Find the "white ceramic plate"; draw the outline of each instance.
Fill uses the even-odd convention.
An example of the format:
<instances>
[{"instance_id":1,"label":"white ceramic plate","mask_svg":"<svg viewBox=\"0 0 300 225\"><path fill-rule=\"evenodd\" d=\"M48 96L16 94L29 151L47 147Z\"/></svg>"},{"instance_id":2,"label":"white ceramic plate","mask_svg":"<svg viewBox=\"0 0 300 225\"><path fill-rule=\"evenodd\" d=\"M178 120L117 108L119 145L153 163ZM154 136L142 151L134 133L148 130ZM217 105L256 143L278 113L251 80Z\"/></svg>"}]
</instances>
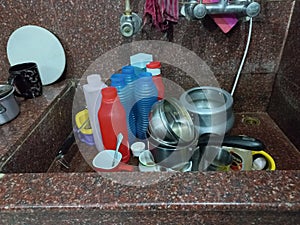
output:
<instances>
[{"instance_id":1,"label":"white ceramic plate","mask_svg":"<svg viewBox=\"0 0 300 225\"><path fill-rule=\"evenodd\" d=\"M33 62L37 63L41 78L42 84L47 85L52 83L58 80L62 74L65 68L66 60L64 49L59 41L56 36L49 31L44 28L37 26L32 25L28 25L19 28L13 32L9 38L7 45L7 55L11 66L21 63L26 62Z\"/></svg>"}]
</instances>

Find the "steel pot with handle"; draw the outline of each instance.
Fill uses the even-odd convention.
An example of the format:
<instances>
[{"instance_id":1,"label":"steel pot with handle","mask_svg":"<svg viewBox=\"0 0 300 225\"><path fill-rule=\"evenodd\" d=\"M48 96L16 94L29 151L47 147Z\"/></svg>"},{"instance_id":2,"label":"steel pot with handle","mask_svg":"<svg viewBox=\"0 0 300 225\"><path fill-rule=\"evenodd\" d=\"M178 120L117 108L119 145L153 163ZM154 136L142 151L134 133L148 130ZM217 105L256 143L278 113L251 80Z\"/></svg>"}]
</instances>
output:
<instances>
[{"instance_id":1,"label":"steel pot with handle","mask_svg":"<svg viewBox=\"0 0 300 225\"><path fill-rule=\"evenodd\" d=\"M14 87L10 85L6 84L0 84L0 125L4 124L12 120L17 117L20 111L19 105L18 104L15 98L14 93Z\"/></svg>"},{"instance_id":2,"label":"steel pot with handle","mask_svg":"<svg viewBox=\"0 0 300 225\"><path fill-rule=\"evenodd\" d=\"M226 91L220 88L214 87L204 86L202 87L196 87L188 90L181 95L180 101L190 114L193 120L194 124L200 135L209 134L214 134L223 135L228 132L232 127L234 123L234 115L232 107L233 103L233 99L231 95Z\"/></svg>"}]
</instances>

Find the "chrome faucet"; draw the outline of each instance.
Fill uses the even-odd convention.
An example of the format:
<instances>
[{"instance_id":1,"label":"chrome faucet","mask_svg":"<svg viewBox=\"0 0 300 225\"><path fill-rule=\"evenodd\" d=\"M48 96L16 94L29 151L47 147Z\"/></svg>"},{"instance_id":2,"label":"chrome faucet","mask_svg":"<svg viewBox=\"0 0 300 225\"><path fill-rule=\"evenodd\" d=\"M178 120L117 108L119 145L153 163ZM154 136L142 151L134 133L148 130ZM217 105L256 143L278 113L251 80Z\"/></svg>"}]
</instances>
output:
<instances>
[{"instance_id":1,"label":"chrome faucet","mask_svg":"<svg viewBox=\"0 0 300 225\"><path fill-rule=\"evenodd\" d=\"M200 19L204 18L207 14L238 14L242 16L254 17L258 15L260 12L260 4L251 0L221 0L217 3L205 4L201 3L204 1L200 0L200 4L198 1L194 0L189 0L187 1L189 2L184 5L184 13L187 18L192 19Z\"/></svg>"},{"instance_id":2,"label":"chrome faucet","mask_svg":"<svg viewBox=\"0 0 300 225\"><path fill-rule=\"evenodd\" d=\"M126 37L130 37L132 36L140 30L142 22L142 20L136 13L132 12L130 5L130 0L125 0L125 10L123 14L120 19L120 31L122 35Z\"/></svg>"}]
</instances>

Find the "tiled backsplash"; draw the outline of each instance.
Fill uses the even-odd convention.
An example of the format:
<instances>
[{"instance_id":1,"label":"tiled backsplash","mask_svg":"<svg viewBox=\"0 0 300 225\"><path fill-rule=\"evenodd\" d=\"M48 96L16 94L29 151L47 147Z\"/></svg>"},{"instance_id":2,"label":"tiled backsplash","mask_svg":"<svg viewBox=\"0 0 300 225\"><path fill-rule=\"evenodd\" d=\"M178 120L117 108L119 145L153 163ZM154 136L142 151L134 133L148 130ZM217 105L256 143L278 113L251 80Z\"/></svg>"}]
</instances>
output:
<instances>
[{"instance_id":1,"label":"tiled backsplash","mask_svg":"<svg viewBox=\"0 0 300 225\"><path fill-rule=\"evenodd\" d=\"M3 1L0 5L0 22L2 38L0 40L0 80L6 81L9 64L6 54L6 44L10 34L19 27L28 24L32 24L42 26L54 33L60 40L65 49L67 57L67 67L65 75L68 78L80 78L91 63L97 58L112 49L130 41L147 40L166 40L165 35L160 32L148 27L131 39L123 38L119 31L119 22L120 16L124 10L124 1L107 1L103 0L73 1L37 1L13 1ZM234 97L235 101L234 107L236 111L266 111L273 86L275 74L278 68L290 17L293 1L289 0L275 1L261 0L262 13L254 19L252 39L248 55L239 84ZM179 23L175 25L172 35L172 41L196 53L210 67L222 88L230 91L241 60L246 43L248 28L248 23L239 22L228 34L224 34L213 22L209 17L202 21L188 21L184 18L180 18ZM142 16L144 0L132 0L132 9ZM184 78L176 79L182 87L192 86L194 82ZM174 74L169 74L167 67L164 72L165 78L174 79ZM171 71L176 73L176 68Z\"/></svg>"}]
</instances>

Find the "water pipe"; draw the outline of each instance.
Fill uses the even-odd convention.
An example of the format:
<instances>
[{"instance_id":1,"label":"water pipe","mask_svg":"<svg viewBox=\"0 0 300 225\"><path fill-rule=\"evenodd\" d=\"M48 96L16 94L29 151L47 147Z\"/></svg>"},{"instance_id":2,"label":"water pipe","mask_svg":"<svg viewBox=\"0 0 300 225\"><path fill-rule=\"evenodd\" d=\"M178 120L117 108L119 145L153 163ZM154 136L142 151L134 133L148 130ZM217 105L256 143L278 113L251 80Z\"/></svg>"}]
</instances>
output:
<instances>
[{"instance_id":1,"label":"water pipe","mask_svg":"<svg viewBox=\"0 0 300 225\"><path fill-rule=\"evenodd\" d=\"M184 13L187 18L192 19L200 19L204 18L207 14L238 14L242 16L247 16L251 18L257 16L260 12L260 4L251 0L221 0L217 3L204 4L202 3L203 1L198 2L197 0L188 0L188 3L184 4Z\"/></svg>"},{"instance_id":2,"label":"water pipe","mask_svg":"<svg viewBox=\"0 0 300 225\"><path fill-rule=\"evenodd\" d=\"M140 30L142 22L142 20L136 13L132 12L130 4L130 0L125 0L125 10L120 19L120 30L121 34L125 37L130 37L132 36Z\"/></svg>"}]
</instances>

